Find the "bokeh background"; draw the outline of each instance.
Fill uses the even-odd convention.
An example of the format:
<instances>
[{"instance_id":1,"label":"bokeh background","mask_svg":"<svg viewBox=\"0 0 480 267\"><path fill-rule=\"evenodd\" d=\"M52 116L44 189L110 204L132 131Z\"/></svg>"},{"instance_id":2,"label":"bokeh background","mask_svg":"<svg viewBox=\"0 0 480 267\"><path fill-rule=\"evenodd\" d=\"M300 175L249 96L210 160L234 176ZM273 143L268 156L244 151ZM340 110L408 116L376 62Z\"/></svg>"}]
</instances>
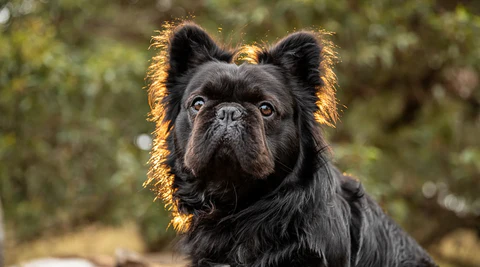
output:
<instances>
[{"instance_id":1,"label":"bokeh background","mask_svg":"<svg viewBox=\"0 0 480 267\"><path fill-rule=\"evenodd\" d=\"M336 68L339 81L338 97L341 120L335 128L324 129L334 151L334 161L344 171L357 176L386 211L435 256L442 266L480 266L480 12L480 1L422 0L364 0L231 0L159 0L155 1L135 0L0 0L0 198L4 214L6 263L11 264L41 256L109 254L114 247L127 247L143 253L168 249L174 233L167 229L169 219L160 202L153 202L153 193L141 186L146 177L153 124L147 121L148 107L145 78L150 59L156 52L149 49L151 37L164 21L179 18L192 18L221 41L232 45L274 41L290 32L304 28L322 28L335 33L330 39L336 44L340 60Z\"/></svg>"}]
</instances>

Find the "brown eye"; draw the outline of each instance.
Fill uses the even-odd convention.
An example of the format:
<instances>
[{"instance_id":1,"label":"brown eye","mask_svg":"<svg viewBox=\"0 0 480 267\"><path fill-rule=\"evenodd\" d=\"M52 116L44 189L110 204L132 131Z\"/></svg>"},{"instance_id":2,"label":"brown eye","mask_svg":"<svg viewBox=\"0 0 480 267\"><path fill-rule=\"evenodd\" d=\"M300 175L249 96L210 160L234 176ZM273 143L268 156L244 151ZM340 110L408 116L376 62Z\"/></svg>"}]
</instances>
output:
<instances>
[{"instance_id":1,"label":"brown eye","mask_svg":"<svg viewBox=\"0 0 480 267\"><path fill-rule=\"evenodd\" d=\"M260 112L261 112L263 116L268 117L272 115L274 111L272 105L268 103L263 103L259 106Z\"/></svg>"},{"instance_id":2,"label":"brown eye","mask_svg":"<svg viewBox=\"0 0 480 267\"><path fill-rule=\"evenodd\" d=\"M195 111L199 111L203 106L205 103L204 99L200 97L196 97L192 103L192 107Z\"/></svg>"}]
</instances>

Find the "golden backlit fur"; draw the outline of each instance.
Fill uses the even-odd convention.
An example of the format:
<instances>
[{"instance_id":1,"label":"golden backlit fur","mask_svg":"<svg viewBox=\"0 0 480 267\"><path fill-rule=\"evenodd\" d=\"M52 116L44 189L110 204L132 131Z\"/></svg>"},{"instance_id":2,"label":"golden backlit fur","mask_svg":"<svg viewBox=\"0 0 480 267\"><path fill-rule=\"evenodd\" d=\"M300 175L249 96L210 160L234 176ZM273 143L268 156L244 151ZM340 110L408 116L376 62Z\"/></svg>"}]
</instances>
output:
<instances>
[{"instance_id":1,"label":"golden backlit fur","mask_svg":"<svg viewBox=\"0 0 480 267\"><path fill-rule=\"evenodd\" d=\"M162 103L167 91L166 86L167 73L169 66L168 50L171 37L177 27L179 27L184 23L165 22L159 34L153 37L151 46L158 51L156 56L153 57L149 68L147 77L148 83L148 97L151 110L149 116L149 120L155 123L155 130L153 133L153 145L149 162L148 179L145 181L144 186L151 186L156 193L158 198L162 199L167 209L171 211L173 217L171 223L177 232L182 232L188 229L190 217L180 214L177 209L177 205L172 198L173 191L172 187L173 181L173 176L165 162L166 157L169 153L166 147L166 139L169 122L165 120L165 108ZM318 111L315 115L316 120L322 124L334 127L336 121L338 117L336 105L337 101L335 96L337 80L333 70L333 66L337 59L334 47L325 37L331 33L319 30L315 32L322 47L322 60L319 69L319 73L323 82L322 88L317 88L318 102L317 101ZM234 62L237 64L244 62L248 64L258 64L258 53L266 49L255 44L253 45L244 45L236 52Z\"/></svg>"}]
</instances>

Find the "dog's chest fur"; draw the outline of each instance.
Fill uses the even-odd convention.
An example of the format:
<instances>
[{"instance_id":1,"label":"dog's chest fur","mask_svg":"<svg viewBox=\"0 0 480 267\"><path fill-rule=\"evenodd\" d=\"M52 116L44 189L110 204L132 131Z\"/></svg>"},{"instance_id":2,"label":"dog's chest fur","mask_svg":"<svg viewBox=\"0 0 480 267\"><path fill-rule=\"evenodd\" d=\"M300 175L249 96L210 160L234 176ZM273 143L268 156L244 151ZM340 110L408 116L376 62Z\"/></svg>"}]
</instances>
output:
<instances>
[{"instance_id":1,"label":"dog's chest fur","mask_svg":"<svg viewBox=\"0 0 480 267\"><path fill-rule=\"evenodd\" d=\"M329 203L316 202L323 199L319 194L324 193L319 187L306 195L298 194L295 189L289 188L280 196L286 202L268 201L262 200L251 209L234 214L213 213L209 216L193 219L191 231L184 236L181 244L191 258L193 266L294 266L369 266L373 267L396 266L427 267L436 266L423 249L384 214L377 204L366 195L358 182L341 174L332 165L328 165L317 175L330 175L338 186L334 196Z\"/></svg>"}]
</instances>

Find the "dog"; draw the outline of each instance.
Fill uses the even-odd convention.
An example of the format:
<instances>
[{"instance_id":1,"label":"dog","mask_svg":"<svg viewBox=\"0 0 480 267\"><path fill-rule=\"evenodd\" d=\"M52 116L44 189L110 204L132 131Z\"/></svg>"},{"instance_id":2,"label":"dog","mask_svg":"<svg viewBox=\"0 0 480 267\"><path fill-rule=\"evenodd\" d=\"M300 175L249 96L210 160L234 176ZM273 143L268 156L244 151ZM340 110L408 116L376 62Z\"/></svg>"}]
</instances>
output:
<instances>
[{"instance_id":1,"label":"dog","mask_svg":"<svg viewBox=\"0 0 480 267\"><path fill-rule=\"evenodd\" d=\"M422 267L437 266L421 246L388 217L374 200L365 194L360 182L342 173L330 163L328 146L322 137L320 122L332 124L336 120L335 77L332 68L336 58L331 45L319 32L300 31L290 34L269 48L247 47L242 65L234 63L242 53L219 45L208 33L194 23L188 22L178 26L170 25L153 43L163 51L154 59L150 69L150 85L149 92L152 120L157 123L149 173L150 182L155 181L159 196L169 204L174 216L173 224L182 234L178 245L189 258L190 266L306 267L311 266L336 267L357 266L384 267L417 266Z\"/></svg>"}]
</instances>

